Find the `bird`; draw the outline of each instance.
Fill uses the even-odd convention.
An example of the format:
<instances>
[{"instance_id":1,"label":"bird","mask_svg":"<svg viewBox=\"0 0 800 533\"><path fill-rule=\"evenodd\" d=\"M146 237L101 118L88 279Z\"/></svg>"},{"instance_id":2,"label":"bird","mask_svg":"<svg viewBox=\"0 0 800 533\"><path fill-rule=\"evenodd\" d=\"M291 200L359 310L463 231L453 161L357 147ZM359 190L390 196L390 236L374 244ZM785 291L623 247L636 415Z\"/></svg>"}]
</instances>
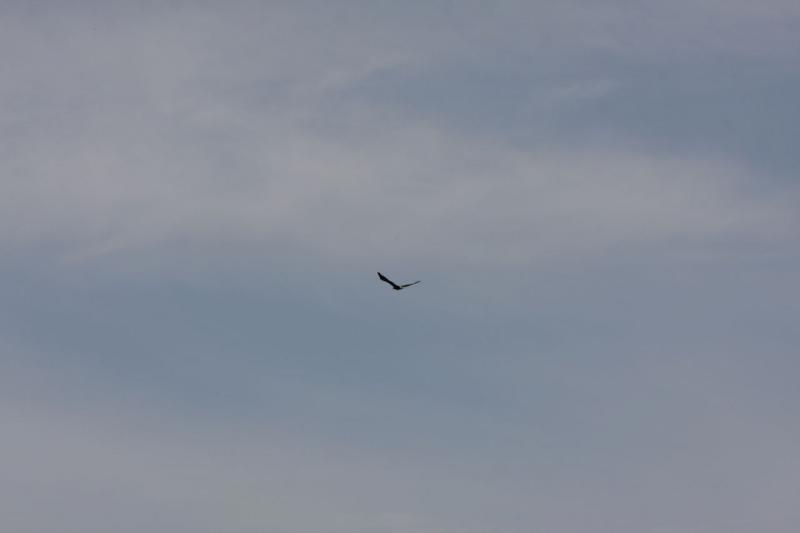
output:
<instances>
[{"instance_id":1,"label":"bird","mask_svg":"<svg viewBox=\"0 0 800 533\"><path fill-rule=\"evenodd\" d=\"M420 281L414 281L416 282L401 285L397 285L397 284L390 280L381 273L377 272L379 279L391 285L394 290L398 291L416 284L420 283Z\"/></svg>"}]
</instances>

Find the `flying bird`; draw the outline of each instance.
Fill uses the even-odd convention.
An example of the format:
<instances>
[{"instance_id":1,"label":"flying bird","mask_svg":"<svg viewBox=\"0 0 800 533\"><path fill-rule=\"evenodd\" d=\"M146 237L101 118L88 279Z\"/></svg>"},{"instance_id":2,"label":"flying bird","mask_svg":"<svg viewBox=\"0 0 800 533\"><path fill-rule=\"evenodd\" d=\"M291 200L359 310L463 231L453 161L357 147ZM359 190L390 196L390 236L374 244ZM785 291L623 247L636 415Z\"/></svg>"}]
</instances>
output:
<instances>
[{"instance_id":1,"label":"flying bird","mask_svg":"<svg viewBox=\"0 0 800 533\"><path fill-rule=\"evenodd\" d=\"M420 283L420 281L414 281L416 282L400 285L398 285L384 276L384 275L378 272L379 279L391 285L394 290L398 291L416 284Z\"/></svg>"}]
</instances>

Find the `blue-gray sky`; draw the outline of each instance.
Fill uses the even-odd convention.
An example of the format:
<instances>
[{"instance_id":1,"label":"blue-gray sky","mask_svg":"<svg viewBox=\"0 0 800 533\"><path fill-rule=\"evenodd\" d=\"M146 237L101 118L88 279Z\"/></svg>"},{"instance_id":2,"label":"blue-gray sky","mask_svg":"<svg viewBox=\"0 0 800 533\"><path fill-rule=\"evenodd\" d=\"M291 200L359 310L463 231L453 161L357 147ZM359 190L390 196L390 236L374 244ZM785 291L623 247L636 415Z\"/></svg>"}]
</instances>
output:
<instances>
[{"instance_id":1,"label":"blue-gray sky","mask_svg":"<svg viewBox=\"0 0 800 533\"><path fill-rule=\"evenodd\" d=\"M800 394L798 384L800 229L800 5L796 1L404 2L7 2L0 5L0 358L0 529L22 533L190 532L271 533L524 533L793 533L800 522ZM376 280L375 271L423 284L398 294Z\"/></svg>"}]
</instances>

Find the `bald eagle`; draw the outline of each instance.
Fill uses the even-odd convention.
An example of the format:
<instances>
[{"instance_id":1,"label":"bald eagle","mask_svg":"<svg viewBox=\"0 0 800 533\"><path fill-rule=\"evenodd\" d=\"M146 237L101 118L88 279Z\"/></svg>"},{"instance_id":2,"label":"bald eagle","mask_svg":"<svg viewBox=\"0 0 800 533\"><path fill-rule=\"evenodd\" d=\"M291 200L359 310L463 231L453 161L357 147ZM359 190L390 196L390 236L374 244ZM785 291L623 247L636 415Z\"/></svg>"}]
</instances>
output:
<instances>
[{"instance_id":1,"label":"bald eagle","mask_svg":"<svg viewBox=\"0 0 800 533\"><path fill-rule=\"evenodd\" d=\"M398 291L416 284L420 283L420 281L414 281L416 282L400 285L398 285L383 275L382 273L378 272L378 276L380 280L385 282L392 286L394 290Z\"/></svg>"}]
</instances>

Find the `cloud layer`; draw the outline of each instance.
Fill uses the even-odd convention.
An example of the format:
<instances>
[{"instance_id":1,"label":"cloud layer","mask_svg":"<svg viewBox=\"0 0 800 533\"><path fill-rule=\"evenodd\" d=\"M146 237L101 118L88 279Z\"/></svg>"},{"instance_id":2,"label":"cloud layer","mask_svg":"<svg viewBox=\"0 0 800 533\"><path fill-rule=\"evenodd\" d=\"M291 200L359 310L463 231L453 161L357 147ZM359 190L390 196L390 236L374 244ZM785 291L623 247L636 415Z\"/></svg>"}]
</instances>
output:
<instances>
[{"instance_id":1,"label":"cloud layer","mask_svg":"<svg viewBox=\"0 0 800 533\"><path fill-rule=\"evenodd\" d=\"M326 9L314 14L286 7L258 10L238 5L225 12L186 7L161 13L114 11L93 16L17 13L8 19L5 50L25 50L8 58L3 94L7 110L3 239L5 246L54 245L71 258L185 241L211 247L233 240L258 245L287 240L322 255L387 254L394 248L402 255L441 253L451 262L531 261L554 250L602 251L630 244L667 240L713 242L724 234L769 239L794 225L793 201L780 202L786 192L757 194L759 177L735 154L662 153L614 133L610 139L508 146L495 130L462 129L433 115L407 114L393 105L402 95L376 101L369 96L371 76L381 73L458 66L458 55L472 49L498 51L499 43L485 36L473 45L468 32L438 31L440 23L463 21L469 14L443 8L411 38L399 36L408 21L396 12L342 10L342 26L327 24ZM544 5L534 9L503 3L484 18L488 35L500 38L496 25L520 8L521 21L544 20L509 33L520 38L545 22L567 30L544 51L543 65L558 60L576 66L571 47L624 55L611 43L580 30L635 26L627 18L670 25L670 31L697 32L697 38L675 39L675 46L692 43L709 54L729 44L731 53L782 53L794 43L787 38L767 49L736 38L640 7ZM614 84L601 78L560 80L551 73L539 80L504 80L532 92L524 99L512 97L516 110L496 110L518 122L535 123L541 116L529 106L547 106L555 113L573 114L576 100L588 112L604 103ZM711 6L709 15L696 18L725 26L779 24L766 8L755 15L745 7ZM476 107L494 106L493 85L480 87L480 70L466 78L467 88L451 86L453 100L465 89ZM536 71L538 54L519 45L513 53L531 53L530 66ZM661 43L657 35L641 36L646 49ZM458 106L447 111L453 118L475 112ZM582 137L577 125L568 130Z\"/></svg>"},{"instance_id":2,"label":"cloud layer","mask_svg":"<svg viewBox=\"0 0 800 533\"><path fill-rule=\"evenodd\" d=\"M797 162L800 11L795 1L760 2L450 2L254 2L112 5L5 2L0 9L0 352L0 417L5 434L0 450L0 529L17 532L78 531L465 532L542 530L569 533L790 533L797 524L797 406L798 218ZM399 279L423 279L423 284L397 295L374 280L378 268Z\"/></svg>"}]
</instances>

